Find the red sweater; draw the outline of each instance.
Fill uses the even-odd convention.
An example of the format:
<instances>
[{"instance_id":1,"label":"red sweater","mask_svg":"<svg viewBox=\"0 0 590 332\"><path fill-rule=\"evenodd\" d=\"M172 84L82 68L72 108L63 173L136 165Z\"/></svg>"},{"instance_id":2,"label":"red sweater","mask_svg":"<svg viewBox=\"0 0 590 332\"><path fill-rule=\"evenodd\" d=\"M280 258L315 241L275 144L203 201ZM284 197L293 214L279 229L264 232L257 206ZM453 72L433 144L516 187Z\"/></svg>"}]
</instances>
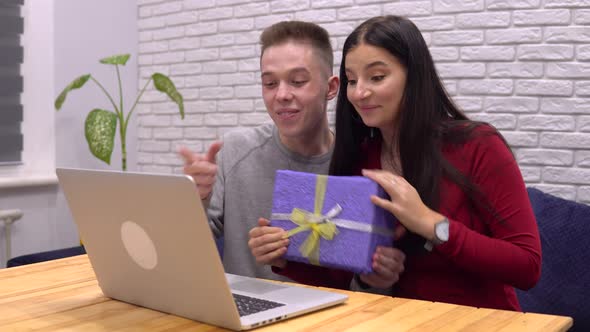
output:
<instances>
[{"instance_id":1,"label":"red sweater","mask_svg":"<svg viewBox=\"0 0 590 332\"><path fill-rule=\"evenodd\" d=\"M475 183L496 210L503 221L499 222L487 216L474 215L462 190L446 178L441 179L440 191L441 195L439 212L450 219L450 235L447 243L435 247L432 251L407 255L404 272L393 289L394 296L496 309L521 310L513 287L528 289L534 286L540 277L541 259L541 246L536 222L519 168L508 148L504 144L496 135L478 137L461 146L444 146L443 156ZM349 272L316 267L299 263L289 262L286 268L277 272L299 282L327 287L346 288L351 276ZM380 141L369 146L362 168L380 169Z\"/></svg>"}]
</instances>

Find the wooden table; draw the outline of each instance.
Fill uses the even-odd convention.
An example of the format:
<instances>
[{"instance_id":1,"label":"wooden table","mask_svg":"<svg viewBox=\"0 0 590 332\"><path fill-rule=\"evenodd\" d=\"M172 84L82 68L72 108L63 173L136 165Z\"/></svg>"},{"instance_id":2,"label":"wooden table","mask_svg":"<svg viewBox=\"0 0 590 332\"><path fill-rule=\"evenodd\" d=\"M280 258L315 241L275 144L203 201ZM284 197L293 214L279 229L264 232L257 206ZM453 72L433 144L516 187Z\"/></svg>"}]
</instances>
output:
<instances>
[{"instance_id":1,"label":"wooden table","mask_svg":"<svg viewBox=\"0 0 590 332\"><path fill-rule=\"evenodd\" d=\"M0 270L0 331L57 331L224 331L218 328L190 320L106 298L98 286L94 273L86 255L19 267ZM572 319L568 317L484 309L441 303L402 299L357 292L341 291L349 295L349 299L345 304L263 327L255 331L289 331L293 330L322 331L477 331L564 331L572 326Z\"/></svg>"}]
</instances>

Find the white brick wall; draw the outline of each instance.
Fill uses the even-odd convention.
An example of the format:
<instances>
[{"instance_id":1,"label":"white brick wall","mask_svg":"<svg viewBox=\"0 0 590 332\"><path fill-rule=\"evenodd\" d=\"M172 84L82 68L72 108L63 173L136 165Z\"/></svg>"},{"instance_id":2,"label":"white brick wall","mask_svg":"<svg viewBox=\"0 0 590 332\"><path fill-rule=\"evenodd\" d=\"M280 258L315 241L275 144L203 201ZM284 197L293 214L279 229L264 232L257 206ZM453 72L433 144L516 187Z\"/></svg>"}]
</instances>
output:
<instances>
[{"instance_id":1,"label":"white brick wall","mask_svg":"<svg viewBox=\"0 0 590 332\"><path fill-rule=\"evenodd\" d=\"M138 0L140 89L154 70L169 74L185 98L186 118L181 122L173 104L149 87L138 109L139 170L156 172L180 172L182 164L175 151L182 144L201 152L221 134L237 127L253 126L269 120L260 97L258 37L263 28L280 20L295 19L317 22L330 32L335 50L335 63L339 65L343 40L359 23L374 15L395 14L408 16L420 27L434 57L439 73L453 98L474 119L490 122L500 129L513 149L527 184L569 199L590 203L590 44L590 2L586 0L403 0L399 1L371 0Z\"/></svg>"}]
</instances>

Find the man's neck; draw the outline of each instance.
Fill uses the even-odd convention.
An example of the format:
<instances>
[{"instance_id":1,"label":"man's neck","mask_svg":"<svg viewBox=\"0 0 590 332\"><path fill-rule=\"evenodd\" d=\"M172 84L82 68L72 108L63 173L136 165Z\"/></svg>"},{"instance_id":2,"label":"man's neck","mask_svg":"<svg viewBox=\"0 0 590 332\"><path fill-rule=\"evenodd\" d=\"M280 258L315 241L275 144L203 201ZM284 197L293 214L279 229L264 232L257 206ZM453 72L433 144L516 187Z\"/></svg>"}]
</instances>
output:
<instances>
[{"instance_id":1,"label":"man's neck","mask_svg":"<svg viewBox=\"0 0 590 332\"><path fill-rule=\"evenodd\" d=\"M285 145L288 149L305 157L311 157L325 154L329 152L334 142L334 135L326 123L325 125L320 127L311 134L299 137L287 137L279 133L279 137L283 145Z\"/></svg>"}]
</instances>

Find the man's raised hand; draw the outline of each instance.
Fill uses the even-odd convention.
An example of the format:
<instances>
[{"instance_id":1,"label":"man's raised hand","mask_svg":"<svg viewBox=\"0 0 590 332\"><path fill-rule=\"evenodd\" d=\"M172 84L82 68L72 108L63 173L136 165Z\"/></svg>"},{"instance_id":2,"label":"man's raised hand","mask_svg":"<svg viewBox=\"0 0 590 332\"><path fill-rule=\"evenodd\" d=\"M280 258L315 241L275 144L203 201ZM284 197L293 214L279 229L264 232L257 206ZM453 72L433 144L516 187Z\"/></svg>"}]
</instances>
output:
<instances>
[{"instance_id":1,"label":"man's raised hand","mask_svg":"<svg viewBox=\"0 0 590 332\"><path fill-rule=\"evenodd\" d=\"M217 170L216 157L221 148L223 143L221 141L213 142L206 154L202 154L194 153L185 147L181 147L179 151L180 156L182 157L185 163L184 170L184 174L190 175L194 180L198 187L200 198L204 200L210 196L216 177Z\"/></svg>"}]
</instances>

